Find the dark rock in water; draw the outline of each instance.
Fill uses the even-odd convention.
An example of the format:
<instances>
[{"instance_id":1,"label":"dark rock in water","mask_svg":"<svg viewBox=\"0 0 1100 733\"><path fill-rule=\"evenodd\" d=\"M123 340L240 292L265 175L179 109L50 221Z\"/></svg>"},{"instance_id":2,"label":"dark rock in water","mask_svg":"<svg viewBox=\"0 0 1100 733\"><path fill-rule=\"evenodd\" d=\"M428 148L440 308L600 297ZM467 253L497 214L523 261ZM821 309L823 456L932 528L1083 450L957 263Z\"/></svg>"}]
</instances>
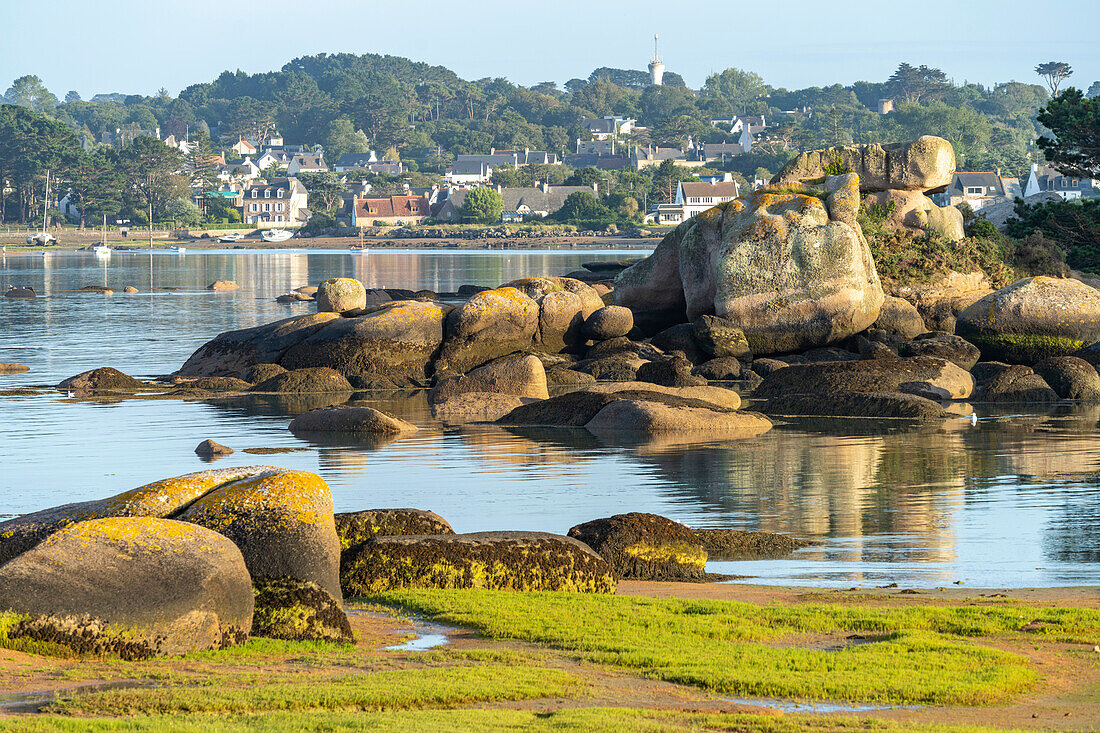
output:
<instances>
[{"instance_id":1,"label":"dark rock in water","mask_svg":"<svg viewBox=\"0 0 1100 733\"><path fill-rule=\"evenodd\" d=\"M898 349L898 354L904 357L913 356L927 356L941 358L950 361L967 370L971 369L977 362L981 355L978 348L961 337L944 332L930 332L919 335L912 341L901 344Z\"/></svg>"},{"instance_id":2,"label":"dark rock in water","mask_svg":"<svg viewBox=\"0 0 1100 733\"><path fill-rule=\"evenodd\" d=\"M647 362L638 368L636 380L671 387L705 386L707 382L705 378L693 375L691 362L677 357L659 361Z\"/></svg>"},{"instance_id":3,"label":"dark rock in water","mask_svg":"<svg viewBox=\"0 0 1100 733\"><path fill-rule=\"evenodd\" d=\"M335 514L336 529L343 549L359 544L377 536L420 535L455 535L453 528L447 521L433 512L406 508L377 509Z\"/></svg>"},{"instance_id":4,"label":"dark rock in water","mask_svg":"<svg viewBox=\"0 0 1100 733\"><path fill-rule=\"evenodd\" d=\"M615 578L608 564L586 545L568 537L538 532L484 532L456 535L379 536L344 551L341 566L341 578L346 596L351 597L404 588L474 588L592 592L614 592Z\"/></svg>"},{"instance_id":5,"label":"dark rock in water","mask_svg":"<svg viewBox=\"0 0 1100 733\"><path fill-rule=\"evenodd\" d=\"M639 358L631 352L620 352L613 355L593 360L587 360L577 363L575 367L577 371L589 374L598 380L613 381L636 381L638 369L646 362Z\"/></svg>"},{"instance_id":6,"label":"dark rock in water","mask_svg":"<svg viewBox=\"0 0 1100 733\"><path fill-rule=\"evenodd\" d=\"M982 385L981 397L982 401L1008 403L1050 403L1057 402L1059 397L1041 377L1028 367L1020 365L1014 365L995 374Z\"/></svg>"},{"instance_id":7,"label":"dark rock in water","mask_svg":"<svg viewBox=\"0 0 1100 733\"><path fill-rule=\"evenodd\" d=\"M200 443L195 449L195 453L201 457L210 458L217 456L222 456L231 454L235 452L233 449L209 439Z\"/></svg>"},{"instance_id":8,"label":"dark rock in water","mask_svg":"<svg viewBox=\"0 0 1100 733\"><path fill-rule=\"evenodd\" d=\"M548 386L560 386L585 387L596 383L596 378L590 374L576 370L558 367L546 370L546 380Z\"/></svg>"},{"instance_id":9,"label":"dark rock in water","mask_svg":"<svg viewBox=\"0 0 1100 733\"><path fill-rule=\"evenodd\" d=\"M178 518L213 530L229 538L240 550L254 583L285 578L314 582L340 601L339 567L340 545L335 529L332 500L328 485L317 475L309 472L279 470L264 473L214 489L191 504Z\"/></svg>"},{"instance_id":10,"label":"dark rock in water","mask_svg":"<svg viewBox=\"0 0 1100 733\"><path fill-rule=\"evenodd\" d=\"M990 361L978 362L971 370L971 373L976 385L982 386L995 376L1003 371L1008 369L1012 366L1002 362Z\"/></svg>"},{"instance_id":11,"label":"dark rock in water","mask_svg":"<svg viewBox=\"0 0 1100 733\"><path fill-rule=\"evenodd\" d=\"M582 267L591 272L603 275L613 275L618 273L636 263L639 260L620 260L616 261L595 261L582 263Z\"/></svg>"},{"instance_id":12,"label":"dark rock in water","mask_svg":"<svg viewBox=\"0 0 1100 733\"><path fill-rule=\"evenodd\" d=\"M251 384L258 384L288 371L286 368L277 364L267 363L257 364L245 371L242 378Z\"/></svg>"},{"instance_id":13,"label":"dark rock in water","mask_svg":"<svg viewBox=\"0 0 1100 733\"><path fill-rule=\"evenodd\" d=\"M255 590L255 608L252 627L252 635L278 639L304 641L322 641L350 644L355 641L349 621L339 602L329 593L313 582L283 578L257 582Z\"/></svg>"},{"instance_id":14,"label":"dark rock in water","mask_svg":"<svg viewBox=\"0 0 1100 733\"><path fill-rule=\"evenodd\" d=\"M352 391L352 386L346 378L339 372L333 369L324 367L314 367L291 370L274 376L252 387L251 390L257 392L284 393L298 394L305 393L323 393Z\"/></svg>"},{"instance_id":15,"label":"dark rock in water","mask_svg":"<svg viewBox=\"0 0 1100 733\"><path fill-rule=\"evenodd\" d=\"M714 357L726 357L751 358L751 350L742 330L735 325L732 321L712 315L700 315L692 324L693 333L695 341L703 351Z\"/></svg>"},{"instance_id":16,"label":"dark rock in water","mask_svg":"<svg viewBox=\"0 0 1100 733\"><path fill-rule=\"evenodd\" d=\"M794 394L768 400L760 409L765 415L877 418L892 418L923 421L946 419L950 415L940 404L924 397L897 392L832 392L823 394Z\"/></svg>"},{"instance_id":17,"label":"dark rock in water","mask_svg":"<svg viewBox=\"0 0 1100 733\"><path fill-rule=\"evenodd\" d=\"M643 359L649 360L664 356L663 352L649 344L632 341L629 337L622 336L598 342L587 349L585 355L587 359L598 359L627 352Z\"/></svg>"},{"instance_id":18,"label":"dark rock in water","mask_svg":"<svg viewBox=\"0 0 1100 733\"><path fill-rule=\"evenodd\" d=\"M788 395L815 395L828 396L842 392L896 392L900 384L907 382L926 382L944 389L955 399L965 399L973 392L973 379L970 374L951 362L930 357L913 357L895 360L884 359L806 364L797 364L771 372L757 389L754 396L761 398L776 398ZM755 369L761 359L753 363Z\"/></svg>"},{"instance_id":19,"label":"dark rock in water","mask_svg":"<svg viewBox=\"0 0 1100 733\"><path fill-rule=\"evenodd\" d=\"M297 416L290 424L289 429L296 433L324 432L347 433L361 433L383 435L398 435L417 431L416 426L369 407L332 407L313 410Z\"/></svg>"},{"instance_id":20,"label":"dark rock in water","mask_svg":"<svg viewBox=\"0 0 1100 733\"><path fill-rule=\"evenodd\" d=\"M436 292L428 289L422 289L414 293L412 299L417 300L438 300L439 296Z\"/></svg>"},{"instance_id":21,"label":"dark rock in water","mask_svg":"<svg viewBox=\"0 0 1100 733\"><path fill-rule=\"evenodd\" d=\"M535 356L529 355L522 357L497 361L477 368L463 375L442 379L432 391L430 395L431 402L442 402L450 398L464 393L475 392L517 396L538 399L546 399L548 395L545 370L540 360Z\"/></svg>"},{"instance_id":22,"label":"dark rock in water","mask_svg":"<svg viewBox=\"0 0 1100 733\"><path fill-rule=\"evenodd\" d=\"M330 323L345 321L335 313L318 313L290 318L259 326L222 333L196 350L178 371L181 376L195 377L202 376L227 376L242 377L253 367L259 364L279 363L287 351ZM304 364L300 366L313 366L313 364Z\"/></svg>"},{"instance_id":23,"label":"dark rock in water","mask_svg":"<svg viewBox=\"0 0 1100 733\"><path fill-rule=\"evenodd\" d=\"M480 292L491 290L492 288L485 286L465 284L460 286L457 291L457 295L468 298Z\"/></svg>"},{"instance_id":24,"label":"dark rock in water","mask_svg":"<svg viewBox=\"0 0 1100 733\"><path fill-rule=\"evenodd\" d=\"M523 425L569 427L581 427L591 420L603 407L618 398L613 394L598 393L587 391L576 391L517 408L495 422L508 425Z\"/></svg>"},{"instance_id":25,"label":"dark rock in water","mask_svg":"<svg viewBox=\"0 0 1100 733\"><path fill-rule=\"evenodd\" d=\"M417 292L412 290L395 288L387 288L382 290L391 300L400 301L409 301L417 299Z\"/></svg>"},{"instance_id":26,"label":"dark rock in water","mask_svg":"<svg viewBox=\"0 0 1100 733\"><path fill-rule=\"evenodd\" d=\"M1093 365L1083 359L1071 355L1044 360L1034 366L1034 371L1063 399L1095 402L1100 400L1100 377Z\"/></svg>"},{"instance_id":27,"label":"dark rock in water","mask_svg":"<svg viewBox=\"0 0 1100 733\"><path fill-rule=\"evenodd\" d=\"M37 297L37 293L33 288L27 287L17 287L13 286L3 293L6 298L21 299L29 299Z\"/></svg>"},{"instance_id":28,"label":"dark rock in water","mask_svg":"<svg viewBox=\"0 0 1100 733\"><path fill-rule=\"evenodd\" d=\"M785 362L770 358L756 358L751 365L752 371L763 378L766 378L777 371L791 366Z\"/></svg>"},{"instance_id":29,"label":"dark rock in water","mask_svg":"<svg viewBox=\"0 0 1100 733\"><path fill-rule=\"evenodd\" d=\"M692 374L699 376L707 380L716 381L727 381L740 379L742 374L742 366L740 361L733 357L719 357L705 362L697 366L692 370Z\"/></svg>"},{"instance_id":30,"label":"dark rock in water","mask_svg":"<svg viewBox=\"0 0 1100 733\"><path fill-rule=\"evenodd\" d=\"M0 567L0 606L24 617L8 631L7 636L61 644L83 654L117 654L127 660L227 647L245 641L252 625L253 609L252 583L240 551L229 539L202 527L177 521L142 517L116 517L79 522L57 532L46 541Z\"/></svg>"},{"instance_id":31,"label":"dark rock in water","mask_svg":"<svg viewBox=\"0 0 1100 733\"><path fill-rule=\"evenodd\" d=\"M709 560L747 560L783 557L810 543L785 535L765 532L745 531L722 529L694 529L696 536L708 554Z\"/></svg>"},{"instance_id":32,"label":"dark rock in water","mask_svg":"<svg viewBox=\"0 0 1100 733\"><path fill-rule=\"evenodd\" d=\"M279 303L289 303L310 302L315 299L311 296L296 292L291 292L276 297L275 301Z\"/></svg>"},{"instance_id":33,"label":"dark rock in water","mask_svg":"<svg viewBox=\"0 0 1100 733\"><path fill-rule=\"evenodd\" d=\"M665 352L680 351L693 363L700 363L710 358L701 348L694 335L694 326L690 323L681 323L666 329L651 338L652 344Z\"/></svg>"},{"instance_id":34,"label":"dark rock in water","mask_svg":"<svg viewBox=\"0 0 1100 733\"><path fill-rule=\"evenodd\" d=\"M367 373L352 375L347 379L354 389L372 391L400 389L401 385L398 382L385 375L372 372Z\"/></svg>"},{"instance_id":35,"label":"dark rock in water","mask_svg":"<svg viewBox=\"0 0 1100 733\"><path fill-rule=\"evenodd\" d=\"M78 392L131 392L144 386L143 383L113 368L107 367L103 367L88 371L66 379L57 385L57 389L66 389Z\"/></svg>"},{"instance_id":36,"label":"dark rock in water","mask_svg":"<svg viewBox=\"0 0 1100 733\"><path fill-rule=\"evenodd\" d=\"M590 339L601 341L623 337L630 333L634 326L633 315L629 309L621 306L606 306L595 311L583 322L583 334Z\"/></svg>"},{"instance_id":37,"label":"dark rock in water","mask_svg":"<svg viewBox=\"0 0 1100 733\"><path fill-rule=\"evenodd\" d=\"M231 377L201 377L185 384L185 389L201 390L213 392L224 392L247 391L252 388L252 384L247 381Z\"/></svg>"},{"instance_id":38,"label":"dark rock in water","mask_svg":"<svg viewBox=\"0 0 1100 733\"><path fill-rule=\"evenodd\" d=\"M645 513L628 513L591 521L571 527L568 536L585 543L602 556L620 578L643 580L677 580L700 581L706 578L705 566L708 556L694 530L680 523L657 515Z\"/></svg>"}]
</instances>

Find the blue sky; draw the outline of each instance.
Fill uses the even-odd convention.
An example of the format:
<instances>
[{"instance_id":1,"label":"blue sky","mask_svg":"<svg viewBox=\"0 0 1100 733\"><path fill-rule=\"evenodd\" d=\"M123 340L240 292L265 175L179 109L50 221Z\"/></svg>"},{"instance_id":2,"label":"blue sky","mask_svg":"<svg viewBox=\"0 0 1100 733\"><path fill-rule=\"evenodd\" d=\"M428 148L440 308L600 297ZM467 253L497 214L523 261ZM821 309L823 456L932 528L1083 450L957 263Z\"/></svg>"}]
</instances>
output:
<instances>
[{"instance_id":1,"label":"blue sky","mask_svg":"<svg viewBox=\"0 0 1100 733\"><path fill-rule=\"evenodd\" d=\"M0 0L0 29L6 30L0 61L0 91L21 74L38 74L58 97L73 88L86 98L97 92L153 93L163 85L173 94L192 82L211 80L224 69L258 72L277 69L293 57L323 52L386 53L450 67L466 79L502 75L521 85L583 77L598 66L644 69L652 50L652 35L658 32L666 65L697 88L711 72L733 66L758 72L772 86L792 88L886 78L900 61L937 66L953 78L989 84L1009 80L1038 82L1032 67L1048 60L1067 61L1076 71L1070 82L1084 89L1100 77L1100 2L1094 0L1058 5L1056 18L1037 17L1033 0L973 0L955 7L838 0L726 1L599 3L558 0L548 3L518 3L501 0L390 2L371 0L267 0L257 3L196 0L183 4L146 0L28 2L24 0Z\"/></svg>"}]
</instances>

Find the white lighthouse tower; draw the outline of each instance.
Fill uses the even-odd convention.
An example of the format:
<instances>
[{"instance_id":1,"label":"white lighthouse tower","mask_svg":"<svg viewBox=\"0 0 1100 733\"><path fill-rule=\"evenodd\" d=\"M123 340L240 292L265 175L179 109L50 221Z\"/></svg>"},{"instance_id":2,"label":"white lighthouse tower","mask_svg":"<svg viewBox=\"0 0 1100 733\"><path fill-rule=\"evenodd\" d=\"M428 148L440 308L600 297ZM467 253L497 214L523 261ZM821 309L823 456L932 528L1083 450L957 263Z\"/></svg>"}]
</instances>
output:
<instances>
[{"instance_id":1,"label":"white lighthouse tower","mask_svg":"<svg viewBox=\"0 0 1100 733\"><path fill-rule=\"evenodd\" d=\"M658 51L658 37L655 33L654 40L654 54L648 66L649 71L651 75L651 84L658 86L662 85L663 74L665 70L665 66Z\"/></svg>"}]
</instances>

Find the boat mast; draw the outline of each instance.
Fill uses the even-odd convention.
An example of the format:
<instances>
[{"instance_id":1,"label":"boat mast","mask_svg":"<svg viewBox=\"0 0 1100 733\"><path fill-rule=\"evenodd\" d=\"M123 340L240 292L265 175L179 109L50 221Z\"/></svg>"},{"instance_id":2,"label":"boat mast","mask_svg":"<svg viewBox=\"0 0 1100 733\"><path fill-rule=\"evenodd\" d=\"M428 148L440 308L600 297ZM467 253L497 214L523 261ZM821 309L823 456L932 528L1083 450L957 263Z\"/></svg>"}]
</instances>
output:
<instances>
[{"instance_id":1,"label":"boat mast","mask_svg":"<svg viewBox=\"0 0 1100 733\"><path fill-rule=\"evenodd\" d=\"M50 172L47 168L46 175L46 182L44 203L43 210L43 230L45 233L47 226L46 222L47 220L48 200L49 201Z\"/></svg>"}]
</instances>

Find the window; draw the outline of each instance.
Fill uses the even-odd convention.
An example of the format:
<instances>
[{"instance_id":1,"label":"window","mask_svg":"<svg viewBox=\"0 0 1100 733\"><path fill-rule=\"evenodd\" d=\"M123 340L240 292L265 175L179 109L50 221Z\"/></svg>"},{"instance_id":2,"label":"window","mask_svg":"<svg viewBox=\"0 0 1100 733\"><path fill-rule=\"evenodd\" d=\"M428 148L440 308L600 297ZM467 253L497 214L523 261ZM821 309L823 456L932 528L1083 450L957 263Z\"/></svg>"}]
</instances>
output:
<instances>
[{"instance_id":1,"label":"window","mask_svg":"<svg viewBox=\"0 0 1100 733\"><path fill-rule=\"evenodd\" d=\"M284 190L285 189L280 188L278 189L277 190L277 198L283 198Z\"/></svg>"},{"instance_id":2,"label":"window","mask_svg":"<svg viewBox=\"0 0 1100 733\"><path fill-rule=\"evenodd\" d=\"M275 218L276 223L277 222L281 222L284 220L282 216L281 215L277 215Z\"/></svg>"},{"instance_id":3,"label":"window","mask_svg":"<svg viewBox=\"0 0 1100 733\"><path fill-rule=\"evenodd\" d=\"M276 204L276 211L283 211L284 209L284 204L280 202Z\"/></svg>"},{"instance_id":4,"label":"window","mask_svg":"<svg viewBox=\"0 0 1100 733\"><path fill-rule=\"evenodd\" d=\"M264 197L266 198L270 198L271 193L271 189L265 189L264 192Z\"/></svg>"},{"instance_id":5,"label":"window","mask_svg":"<svg viewBox=\"0 0 1100 733\"><path fill-rule=\"evenodd\" d=\"M271 210L271 204L267 203L263 203L263 211L266 212L270 212Z\"/></svg>"},{"instance_id":6,"label":"window","mask_svg":"<svg viewBox=\"0 0 1100 733\"><path fill-rule=\"evenodd\" d=\"M260 209L258 209L258 204L254 203L252 203L250 207L250 211L252 212L256 212Z\"/></svg>"},{"instance_id":7,"label":"window","mask_svg":"<svg viewBox=\"0 0 1100 733\"><path fill-rule=\"evenodd\" d=\"M253 189L251 192L251 197L253 198L257 198L258 194L258 189Z\"/></svg>"},{"instance_id":8,"label":"window","mask_svg":"<svg viewBox=\"0 0 1100 733\"><path fill-rule=\"evenodd\" d=\"M984 187L975 187L971 186L966 188L966 193L969 195L982 195L984 191Z\"/></svg>"}]
</instances>

